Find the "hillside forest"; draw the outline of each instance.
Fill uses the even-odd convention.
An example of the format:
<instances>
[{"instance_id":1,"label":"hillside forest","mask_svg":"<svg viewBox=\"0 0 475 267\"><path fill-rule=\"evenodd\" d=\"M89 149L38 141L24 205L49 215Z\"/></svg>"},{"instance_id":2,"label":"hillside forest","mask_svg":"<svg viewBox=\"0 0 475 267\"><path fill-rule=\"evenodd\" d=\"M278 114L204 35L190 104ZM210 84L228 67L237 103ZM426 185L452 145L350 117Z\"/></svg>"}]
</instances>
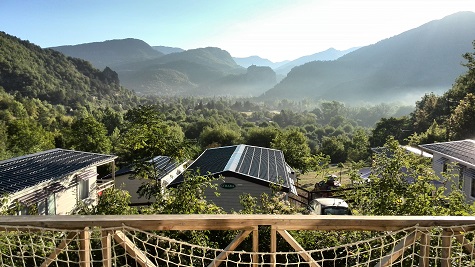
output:
<instances>
[{"instance_id":1,"label":"hillside forest","mask_svg":"<svg viewBox=\"0 0 475 267\"><path fill-rule=\"evenodd\" d=\"M472 138L475 128L475 49L460 56L466 71L453 82L453 86L441 95L428 93L411 106L398 106L390 104L380 104L372 106L354 106L331 100L277 100L265 104L252 98L138 96L122 86L116 72L108 66L99 71L86 61L66 56L52 49L43 49L33 44L2 32L0 36L0 156L1 160L54 148L61 148L118 155L119 167L143 162L157 155L166 155L182 159L194 159L207 148L239 144L245 144L282 150L289 165L301 173L320 171L327 164L343 164L354 167L350 173L352 181L358 182L357 168L372 164L376 167L369 186L347 192L344 198L348 200L354 213L364 215L475 215L474 207L465 203L463 193L455 187L447 197L441 189L435 189L431 181L438 178L434 175L426 159L405 153L399 145L414 145ZM169 189L165 194L160 191L148 192L155 196L156 202L150 206L140 210L128 205L129 194L119 189L107 189L100 198L97 206L79 208L80 214L154 214L225 213L220 207L205 201L202 188L212 186L211 178L195 175L188 178L185 185ZM271 195L264 195L258 200L245 194L240 198L244 209L234 212L244 214L285 214L304 213L304 209L291 205L277 190ZM365 234L300 231L292 234L303 247L333 246L370 237ZM231 242L232 233L216 236L211 233L174 233L167 234L174 238L215 247ZM414 172L418 178L413 184L406 183L399 170L403 167ZM392 151L392 156L370 154L371 148L383 146ZM259 246L268 247L268 236L264 230ZM103 168L100 175L106 175L111 171ZM149 177L146 172L138 172L145 178Z\"/></svg>"},{"instance_id":2,"label":"hillside forest","mask_svg":"<svg viewBox=\"0 0 475 267\"><path fill-rule=\"evenodd\" d=\"M6 159L57 147L99 153L111 153L119 156L118 167L148 159L156 155L166 155L194 160L206 148L239 144L244 144L281 149L289 165L302 173L315 170L321 158L329 158L330 163L354 163L369 164L371 160L370 148L383 146L390 139L402 144L414 145L452 140L472 138L475 127L475 52L468 51L460 57L467 72L455 80L452 87L440 96L429 92L412 106L398 106L390 104L380 104L372 106L351 106L337 101L308 99L299 101L279 100L265 104L252 98L217 98L140 96L121 86L117 73L108 67L98 71L89 62L76 58L68 57L52 49L43 49L33 44L2 32L0 36L0 159ZM102 170L105 175L109 170Z\"/></svg>"}]
</instances>

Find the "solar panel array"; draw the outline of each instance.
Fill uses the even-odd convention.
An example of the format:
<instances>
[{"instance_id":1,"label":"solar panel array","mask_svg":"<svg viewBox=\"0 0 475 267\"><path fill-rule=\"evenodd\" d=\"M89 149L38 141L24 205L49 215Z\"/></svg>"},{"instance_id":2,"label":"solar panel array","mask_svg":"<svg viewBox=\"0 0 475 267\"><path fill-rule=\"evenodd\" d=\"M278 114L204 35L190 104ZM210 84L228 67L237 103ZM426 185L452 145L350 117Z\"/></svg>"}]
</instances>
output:
<instances>
[{"instance_id":1,"label":"solar panel array","mask_svg":"<svg viewBox=\"0 0 475 267\"><path fill-rule=\"evenodd\" d=\"M45 181L63 178L83 169L91 166L95 166L111 162L117 157L115 156L61 149L54 149L47 151L6 160L0 162L0 193L13 193L35 185Z\"/></svg>"},{"instance_id":2,"label":"solar panel array","mask_svg":"<svg viewBox=\"0 0 475 267\"><path fill-rule=\"evenodd\" d=\"M218 148L208 149L191 165L189 169L195 171L199 170L201 175L211 174L215 174L224 171L227 164L237 147L238 146L229 146L227 147L222 147Z\"/></svg>"},{"instance_id":3,"label":"solar panel array","mask_svg":"<svg viewBox=\"0 0 475 267\"><path fill-rule=\"evenodd\" d=\"M157 156L152 160L155 165L157 171L158 171L160 175L159 175L158 179L162 178L168 174L173 170L178 167L177 162L171 158L167 156Z\"/></svg>"},{"instance_id":4,"label":"solar panel array","mask_svg":"<svg viewBox=\"0 0 475 267\"><path fill-rule=\"evenodd\" d=\"M288 187L288 174L282 152L278 150L251 146L245 146L236 169L235 172L273 183L283 183L283 185Z\"/></svg>"},{"instance_id":5,"label":"solar panel array","mask_svg":"<svg viewBox=\"0 0 475 267\"><path fill-rule=\"evenodd\" d=\"M460 141L456 141L439 143L420 145L421 148L434 152L437 152L441 154L445 155L464 161L473 165L475 165L475 141L471 140L464 140Z\"/></svg>"}]
</instances>

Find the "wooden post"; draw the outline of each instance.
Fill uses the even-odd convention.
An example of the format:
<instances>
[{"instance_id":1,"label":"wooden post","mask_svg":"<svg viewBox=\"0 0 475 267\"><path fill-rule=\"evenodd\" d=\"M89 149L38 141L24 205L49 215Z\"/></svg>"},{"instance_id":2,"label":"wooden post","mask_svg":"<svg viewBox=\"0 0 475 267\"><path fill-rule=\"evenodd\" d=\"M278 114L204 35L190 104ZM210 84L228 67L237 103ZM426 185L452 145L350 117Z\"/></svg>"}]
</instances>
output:
<instances>
[{"instance_id":1,"label":"wooden post","mask_svg":"<svg viewBox=\"0 0 475 267\"><path fill-rule=\"evenodd\" d=\"M450 261L451 253L451 245L452 231L450 231L446 229L444 229L442 233L442 248L441 263L441 267L450 267L451 265Z\"/></svg>"},{"instance_id":2,"label":"wooden post","mask_svg":"<svg viewBox=\"0 0 475 267\"><path fill-rule=\"evenodd\" d=\"M430 236L428 232L424 232L421 234L420 245L420 252L419 267L429 267L429 263L430 243Z\"/></svg>"},{"instance_id":3,"label":"wooden post","mask_svg":"<svg viewBox=\"0 0 475 267\"><path fill-rule=\"evenodd\" d=\"M101 238L102 252L103 266L106 267L111 267L112 265L112 260L111 241L111 235L109 231L101 231Z\"/></svg>"},{"instance_id":4,"label":"wooden post","mask_svg":"<svg viewBox=\"0 0 475 267\"><path fill-rule=\"evenodd\" d=\"M252 257L253 267L257 267L259 262L259 255L257 254L259 250L258 244L259 244L258 226L255 226L255 227L252 233L253 236L252 239L253 240L252 247L254 253Z\"/></svg>"},{"instance_id":5,"label":"wooden post","mask_svg":"<svg viewBox=\"0 0 475 267\"><path fill-rule=\"evenodd\" d=\"M276 266L276 260L277 242L277 230L275 226L273 224L271 227L271 233L270 252L270 258L271 266L274 267Z\"/></svg>"},{"instance_id":6,"label":"wooden post","mask_svg":"<svg viewBox=\"0 0 475 267\"><path fill-rule=\"evenodd\" d=\"M113 181L115 181L115 160L111 162L112 166L112 170L111 175Z\"/></svg>"},{"instance_id":7,"label":"wooden post","mask_svg":"<svg viewBox=\"0 0 475 267\"><path fill-rule=\"evenodd\" d=\"M89 227L85 227L83 231L80 232L79 236L80 246L79 255L80 261L79 263L81 267L89 267L91 266L90 257L91 253L90 246L90 236Z\"/></svg>"}]
</instances>

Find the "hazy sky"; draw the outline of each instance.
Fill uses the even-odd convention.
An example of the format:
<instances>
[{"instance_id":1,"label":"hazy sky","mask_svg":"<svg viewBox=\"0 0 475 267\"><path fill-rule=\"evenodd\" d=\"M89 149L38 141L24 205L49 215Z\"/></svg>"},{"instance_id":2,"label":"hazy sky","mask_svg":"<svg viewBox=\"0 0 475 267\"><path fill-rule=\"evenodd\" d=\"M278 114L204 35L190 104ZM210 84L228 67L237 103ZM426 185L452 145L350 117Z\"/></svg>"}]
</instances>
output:
<instances>
[{"instance_id":1,"label":"hazy sky","mask_svg":"<svg viewBox=\"0 0 475 267\"><path fill-rule=\"evenodd\" d=\"M0 30L43 47L78 44L115 39L132 38L140 39L151 45L160 45L178 47L185 49L213 46L219 47L230 52L232 56L241 57L255 55L275 61L290 60L325 50L331 47L341 50L371 44L419 26L429 21L442 18L459 11L475 11L475 0L289 0L285 1L275 0L173 0L167 1L153 0L0 0Z\"/></svg>"}]
</instances>

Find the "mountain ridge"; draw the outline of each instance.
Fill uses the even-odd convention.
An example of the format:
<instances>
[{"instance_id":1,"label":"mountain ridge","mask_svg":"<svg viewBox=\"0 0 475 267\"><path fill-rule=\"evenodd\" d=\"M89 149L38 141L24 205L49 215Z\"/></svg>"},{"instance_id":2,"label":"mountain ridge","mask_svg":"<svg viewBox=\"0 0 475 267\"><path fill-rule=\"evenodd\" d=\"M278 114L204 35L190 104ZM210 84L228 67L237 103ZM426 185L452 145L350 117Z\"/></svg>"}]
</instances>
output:
<instances>
[{"instance_id":1,"label":"mountain ridge","mask_svg":"<svg viewBox=\"0 0 475 267\"><path fill-rule=\"evenodd\" d=\"M459 12L441 19L432 21L398 35L380 41L372 45L366 46L345 55L334 61L323 62L319 61L310 62L292 69L285 79L263 95L262 99L288 98L296 100L310 97L349 102L365 102L391 100L408 100L413 101L425 93L436 92L449 88L456 78L465 71L460 64L463 54L471 50L472 42L475 38L475 28L475 12Z\"/></svg>"}]
</instances>

